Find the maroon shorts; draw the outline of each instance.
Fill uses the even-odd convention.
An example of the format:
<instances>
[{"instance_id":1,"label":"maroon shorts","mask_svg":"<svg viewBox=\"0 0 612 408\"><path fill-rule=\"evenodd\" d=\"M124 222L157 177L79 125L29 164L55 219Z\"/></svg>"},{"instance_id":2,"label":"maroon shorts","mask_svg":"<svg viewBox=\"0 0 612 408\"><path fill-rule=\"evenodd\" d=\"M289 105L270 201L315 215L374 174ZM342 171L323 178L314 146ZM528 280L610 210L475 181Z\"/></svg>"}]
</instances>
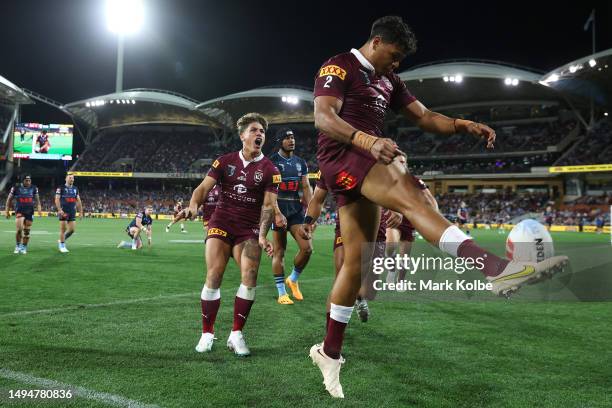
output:
<instances>
[{"instance_id":1,"label":"maroon shorts","mask_svg":"<svg viewBox=\"0 0 612 408\"><path fill-rule=\"evenodd\" d=\"M321 159L320 156L328 158L333 156L319 150L318 155L319 168L326 182L330 192L335 196L338 208L355 201L361 198L361 186L366 176L376 161L369 153L362 151L356 147L352 146L348 146L337 151L333 158L327 159Z\"/></svg>"},{"instance_id":2,"label":"maroon shorts","mask_svg":"<svg viewBox=\"0 0 612 408\"><path fill-rule=\"evenodd\" d=\"M400 232L400 241L404 241L413 242L414 240L414 228L410 221L404 217L398 229Z\"/></svg>"},{"instance_id":3,"label":"maroon shorts","mask_svg":"<svg viewBox=\"0 0 612 408\"><path fill-rule=\"evenodd\" d=\"M208 222L207 228L208 227L206 240L213 238L221 239L232 247L250 239L258 240L259 234L259 230L258 226L254 226L244 227L236 224L228 220L221 220L213 216Z\"/></svg>"}]
</instances>

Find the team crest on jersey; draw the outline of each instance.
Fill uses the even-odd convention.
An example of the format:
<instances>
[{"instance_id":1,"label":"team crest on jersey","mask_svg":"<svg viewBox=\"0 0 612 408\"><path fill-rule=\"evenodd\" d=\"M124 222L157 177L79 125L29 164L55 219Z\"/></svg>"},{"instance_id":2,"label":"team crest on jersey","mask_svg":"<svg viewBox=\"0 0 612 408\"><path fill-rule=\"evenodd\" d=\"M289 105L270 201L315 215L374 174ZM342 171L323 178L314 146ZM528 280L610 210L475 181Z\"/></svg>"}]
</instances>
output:
<instances>
[{"instance_id":1,"label":"team crest on jersey","mask_svg":"<svg viewBox=\"0 0 612 408\"><path fill-rule=\"evenodd\" d=\"M342 68L336 65L328 65L320 69L320 77L329 76L329 75L338 77L342 80L344 80L347 72Z\"/></svg>"},{"instance_id":2,"label":"team crest on jersey","mask_svg":"<svg viewBox=\"0 0 612 408\"><path fill-rule=\"evenodd\" d=\"M302 168L300 163L296 163L296 168L298 172L301 172Z\"/></svg>"},{"instance_id":3,"label":"team crest on jersey","mask_svg":"<svg viewBox=\"0 0 612 408\"><path fill-rule=\"evenodd\" d=\"M368 85L372 84L371 83L369 75L369 73L363 69L359 69L359 72L363 75L365 84Z\"/></svg>"},{"instance_id":4,"label":"team crest on jersey","mask_svg":"<svg viewBox=\"0 0 612 408\"><path fill-rule=\"evenodd\" d=\"M280 163L278 165L280 168L281 172L284 172L285 171L284 166L284 164Z\"/></svg>"},{"instance_id":5,"label":"team crest on jersey","mask_svg":"<svg viewBox=\"0 0 612 408\"><path fill-rule=\"evenodd\" d=\"M349 190L355 187L357 183L357 178L346 171L341 171L338 175L336 179L336 185L340 187L345 190Z\"/></svg>"},{"instance_id":6,"label":"team crest on jersey","mask_svg":"<svg viewBox=\"0 0 612 408\"><path fill-rule=\"evenodd\" d=\"M254 178L255 182L259 183L260 182L263 180L263 172L259 170L257 170L254 174Z\"/></svg>"},{"instance_id":7,"label":"team crest on jersey","mask_svg":"<svg viewBox=\"0 0 612 408\"><path fill-rule=\"evenodd\" d=\"M228 165L227 168L228 168L227 172L227 176L230 177L234 175L236 168L236 166L232 165Z\"/></svg>"}]
</instances>

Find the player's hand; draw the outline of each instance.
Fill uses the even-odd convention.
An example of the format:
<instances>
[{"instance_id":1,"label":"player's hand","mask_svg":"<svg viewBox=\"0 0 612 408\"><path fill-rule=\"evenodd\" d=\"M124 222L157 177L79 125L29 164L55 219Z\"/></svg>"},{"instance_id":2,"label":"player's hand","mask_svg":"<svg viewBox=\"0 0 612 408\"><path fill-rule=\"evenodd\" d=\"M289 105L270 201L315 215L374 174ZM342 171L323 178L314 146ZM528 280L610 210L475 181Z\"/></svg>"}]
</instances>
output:
<instances>
[{"instance_id":1,"label":"player's hand","mask_svg":"<svg viewBox=\"0 0 612 408\"><path fill-rule=\"evenodd\" d=\"M278 212L280 213L276 213L274 217L274 226L280 228L286 228L287 224L287 220L285 216L282 213Z\"/></svg>"},{"instance_id":2,"label":"player's hand","mask_svg":"<svg viewBox=\"0 0 612 408\"><path fill-rule=\"evenodd\" d=\"M183 214L186 219L192 220L196 217L198 212L197 210L197 206L193 205L195 206L190 206L182 211Z\"/></svg>"},{"instance_id":3,"label":"player's hand","mask_svg":"<svg viewBox=\"0 0 612 408\"><path fill-rule=\"evenodd\" d=\"M392 140L388 138L380 138L371 146L370 152L375 159L379 162L385 164L390 164L394 158L402 153L398 148L397 144Z\"/></svg>"},{"instance_id":4,"label":"player's hand","mask_svg":"<svg viewBox=\"0 0 612 408\"><path fill-rule=\"evenodd\" d=\"M314 233L314 229L315 229L313 224L302 224L300 227L299 231L300 235L304 240L308 240L312 239L312 234Z\"/></svg>"},{"instance_id":5,"label":"player's hand","mask_svg":"<svg viewBox=\"0 0 612 408\"><path fill-rule=\"evenodd\" d=\"M273 256L273 245L267 238L263 236L259 236L259 246L265 251L269 258Z\"/></svg>"},{"instance_id":6,"label":"player's hand","mask_svg":"<svg viewBox=\"0 0 612 408\"><path fill-rule=\"evenodd\" d=\"M488 126L480 123L472 122L468 124L466 129L468 133L474 136L481 138L486 139L487 143L487 149L494 149L494 143L496 139L496 134L494 130Z\"/></svg>"},{"instance_id":7,"label":"player's hand","mask_svg":"<svg viewBox=\"0 0 612 408\"><path fill-rule=\"evenodd\" d=\"M388 210L387 223L387 228L398 228L402 222L403 218L403 214L394 211Z\"/></svg>"}]
</instances>

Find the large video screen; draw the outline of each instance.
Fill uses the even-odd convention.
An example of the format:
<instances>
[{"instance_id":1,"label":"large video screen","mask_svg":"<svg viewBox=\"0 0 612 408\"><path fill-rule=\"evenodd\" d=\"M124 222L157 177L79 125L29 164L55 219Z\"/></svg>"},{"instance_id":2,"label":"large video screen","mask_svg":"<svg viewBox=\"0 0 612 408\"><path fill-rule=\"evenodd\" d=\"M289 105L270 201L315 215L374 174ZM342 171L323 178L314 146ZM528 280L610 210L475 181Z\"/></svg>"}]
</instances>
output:
<instances>
[{"instance_id":1,"label":"large video screen","mask_svg":"<svg viewBox=\"0 0 612 408\"><path fill-rule=\"evenodd\" d=\"M15 126L14 133L13 158L34 159L61 160L72 160L73 136L73 124L50 124L28 123L22 123Z\"/></svg>"}]
</instances>

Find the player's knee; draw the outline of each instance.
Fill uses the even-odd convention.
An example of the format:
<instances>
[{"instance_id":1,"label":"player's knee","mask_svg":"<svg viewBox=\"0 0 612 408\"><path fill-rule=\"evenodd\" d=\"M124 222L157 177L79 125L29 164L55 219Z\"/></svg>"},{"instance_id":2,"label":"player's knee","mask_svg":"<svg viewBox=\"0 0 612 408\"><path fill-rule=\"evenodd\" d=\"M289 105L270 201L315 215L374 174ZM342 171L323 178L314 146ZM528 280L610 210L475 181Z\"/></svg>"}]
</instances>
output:
<instances>
[{"instance_id":1,"label":"player's knee","mask_svg":"<svg viewBox=\"0 0 612 408\"><path fill-rule=\"evenodd\" d=\"M258 272L257 267L250 267L243 270L242 274L242 278L244 282L246 282L250 284L254 284L256 281Z\"/></svg>"},{"instance_id":2,"label":"player's knee","mask_svg":"<svg viewBox=\"0 0 612 408\"><path fill-rule=\"evenodd\" d=\"M28 228L24 228L23 231L24 236L29 237L30 233L30 229Z\"/></svg>"},{"instance_id":3,"label":"player's knee","mask_svg":"<svg viewBox=\"0 0 612 408\"><path fill-rule=\"evenodd\" d=\"M273 257L278 259L284 261L285 251L285 249L281 247L274 247Z\"/></svg>"}]
</instances>

